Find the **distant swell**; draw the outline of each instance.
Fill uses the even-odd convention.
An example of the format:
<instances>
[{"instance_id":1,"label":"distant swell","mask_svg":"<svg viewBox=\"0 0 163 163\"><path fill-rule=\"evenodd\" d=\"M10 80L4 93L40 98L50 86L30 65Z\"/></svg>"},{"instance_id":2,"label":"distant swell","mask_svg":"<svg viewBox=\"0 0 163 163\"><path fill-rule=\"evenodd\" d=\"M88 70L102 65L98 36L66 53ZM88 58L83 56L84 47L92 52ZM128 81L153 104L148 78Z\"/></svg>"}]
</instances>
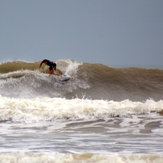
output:
<instances>
[{"instance_id":1,"label":"distant swell","mask_svg":"<svg viewBox=\"0 0 163 163\"><path fill-rule=\"evenodd\" d=\"M91 87L90 86L89 93L92 95L97 95L93 97L99 98L100 97L106 99L117 99L115 100L131 99L138 100L150 98L161 99L163 99L163 70L151 69L129 68L111 68L104 65L98 64L83 64L80 68L79 74L82 78L85 77L85 78Z\"/></svg>"},{"instance_id":2,"label":"distant swell","mask_svg":"<svg viewBox=\"0 0 163 163\"><path fill-rule=\"evenodd\" d=\"M79 63L75 61L67 60L63 61L57 61L57 70L63 73L71 76L71 80L64 83L58 82L58 77L53 76L49 77L48 72L48 67L44 65L39 73L38 69L40 62L30 63L19 61L11 62L7 62L0 65L0 95L10 97L32 97L63 97L71 99L74 98L81 98L114 100L123 100L127 99L134 100L143 100L151 98L158 100L163 99L163 70L153 69L127 68L113 68L100 64Z\"/></svg>"}]
</instances>

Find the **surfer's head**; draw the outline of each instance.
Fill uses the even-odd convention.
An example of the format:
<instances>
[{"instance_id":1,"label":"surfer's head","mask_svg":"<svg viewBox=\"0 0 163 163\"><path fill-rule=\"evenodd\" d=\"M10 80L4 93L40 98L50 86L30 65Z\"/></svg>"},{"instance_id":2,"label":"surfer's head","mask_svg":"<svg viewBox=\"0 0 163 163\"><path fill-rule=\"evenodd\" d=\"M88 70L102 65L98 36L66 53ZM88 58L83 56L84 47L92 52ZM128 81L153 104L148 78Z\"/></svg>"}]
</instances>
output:
<instances>
[{"instance_id":1,"label":"surfer's head","mask_svg":"<svg viewBox=\"0 0 163 163\"><path fill-rule=\"evenodd\" d=\"M42 62L45 64L47 64L47 59L44 59Z\"/></svg>"}]
</instances>

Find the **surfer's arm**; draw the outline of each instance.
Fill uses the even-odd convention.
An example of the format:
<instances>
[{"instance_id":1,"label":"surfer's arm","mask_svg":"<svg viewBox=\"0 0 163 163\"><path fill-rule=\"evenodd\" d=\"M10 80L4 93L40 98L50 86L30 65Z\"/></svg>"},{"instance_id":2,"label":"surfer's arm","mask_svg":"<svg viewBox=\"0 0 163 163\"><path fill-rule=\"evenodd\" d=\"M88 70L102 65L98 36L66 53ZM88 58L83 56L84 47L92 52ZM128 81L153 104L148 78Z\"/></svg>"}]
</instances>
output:
<instances>
[{"instance_id":1,"label":"surfer's arm","mask_svg":"<svg viewBox=\"0 0 163 163\"><path fill-rule=\"evenodd\" d=\"M39 70L44 62L43 63L43 60L40 64L39 68Z\"/></svg>"}]
</instances>

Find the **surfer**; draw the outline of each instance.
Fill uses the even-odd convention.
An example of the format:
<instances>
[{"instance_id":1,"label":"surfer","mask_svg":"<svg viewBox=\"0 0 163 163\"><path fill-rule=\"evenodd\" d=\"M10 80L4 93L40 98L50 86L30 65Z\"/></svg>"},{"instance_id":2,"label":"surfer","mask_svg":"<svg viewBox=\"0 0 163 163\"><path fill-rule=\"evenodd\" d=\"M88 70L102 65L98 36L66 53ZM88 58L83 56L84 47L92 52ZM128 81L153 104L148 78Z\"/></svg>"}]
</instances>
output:
<instances>
[{"instance_id":1,"label":"surfer","mask_svg":"<svg viewBox=\"0 0 163 163\"><path fill-rule=\"evenodd\" d=\"M40 64L39 69L40 69L43 63L49 66L49 72L50 76L52 74L62 77L60 78L64 78L64 76L60 74L56 71L56 63L48 60L46 59L44 59Z\"/></svg>"}]
</instances>

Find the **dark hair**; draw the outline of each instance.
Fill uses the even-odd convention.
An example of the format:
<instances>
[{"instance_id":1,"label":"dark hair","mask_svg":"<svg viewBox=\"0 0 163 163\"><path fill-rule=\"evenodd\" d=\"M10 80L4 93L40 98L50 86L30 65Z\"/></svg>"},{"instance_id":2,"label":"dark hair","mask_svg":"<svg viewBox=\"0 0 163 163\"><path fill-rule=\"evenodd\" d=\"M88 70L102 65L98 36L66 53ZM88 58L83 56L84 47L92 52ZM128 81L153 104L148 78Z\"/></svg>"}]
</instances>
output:
<instances>
[{"instance_id":1,"label":"dark hair","mask_svg":"<svg viewBox=\"0 0 163 163\"><path fill-rule=\"evenodd\" d=\"M45 59L42 61L44 63L48 61L49 60Z\"/></svg>"}]
</instances>

